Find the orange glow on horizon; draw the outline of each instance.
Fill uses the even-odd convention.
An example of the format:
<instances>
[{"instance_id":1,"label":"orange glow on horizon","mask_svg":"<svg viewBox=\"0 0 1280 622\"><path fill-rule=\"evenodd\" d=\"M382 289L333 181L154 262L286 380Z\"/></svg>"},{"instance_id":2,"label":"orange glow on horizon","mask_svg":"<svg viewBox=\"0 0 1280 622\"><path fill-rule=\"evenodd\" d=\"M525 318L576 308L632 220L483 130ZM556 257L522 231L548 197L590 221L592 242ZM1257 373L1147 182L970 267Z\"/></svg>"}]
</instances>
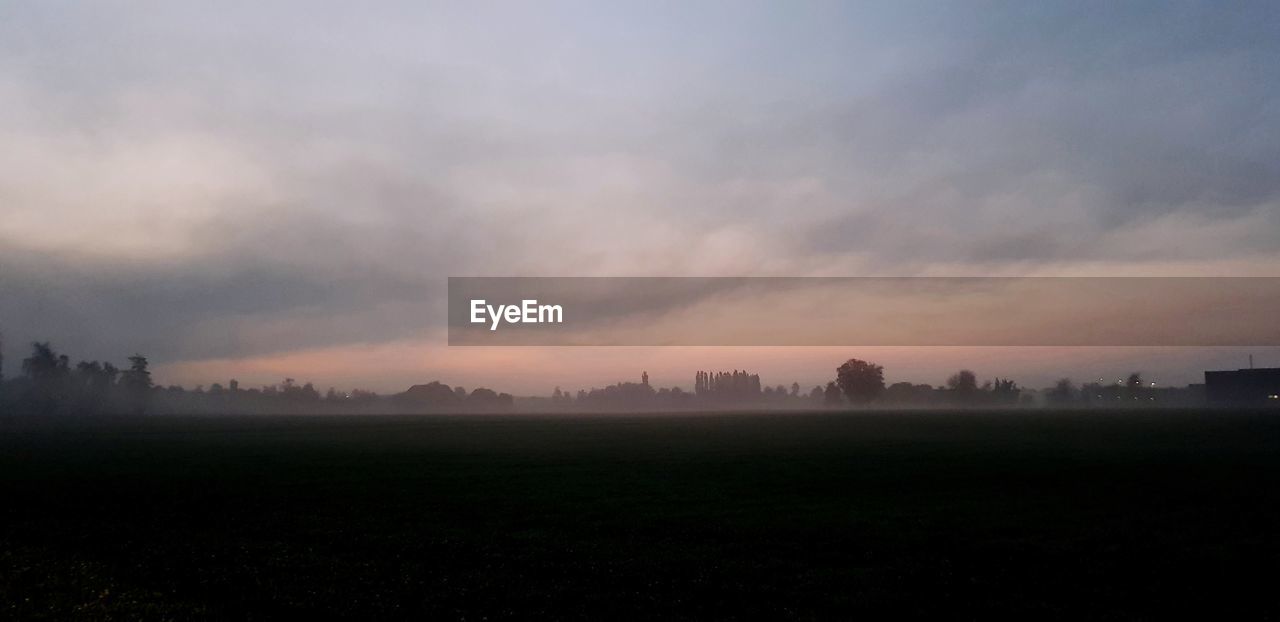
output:
<instances>
[{"instance_id":1,"label":"orange glow on horizon","mask_svg":"<svg viewBox=\"0 0 1280 622\"><path fill-rule=\"evenodd\" d=\"M648 371L653 385L691 387L695 370L746 369L759 374L769 386L799 382L805 390L832 379L835 367L848 358L863 358L885 366L886 383L905 381L941 385L950 374L961 368L973 369L982 380L1007 376L1032 389L1050 385L1056 377L1068 376L1085 383L1095 374L1110 376L1140 369L1146 375L1174 385L1201 381L1195 373L1185 377L1170 375L1186 366L1210 368L1222 357L1238 357L1240 349L1145 347L1111 348L1075 347L513 347L448 347L438 339L422 340L326 347L242 358L187 361L157 366L157 382L191 387L236 379L245 387L279 383L286 377L313 384L322 391L331 386L341 389L363 388L391 394L431 380L472 388L483 386L520 395L548 395L555 386L574 391L625 381L638 381L642 371ZM1266 349L1274 359L1280 349Z\"/></svg>"}]
</instances>

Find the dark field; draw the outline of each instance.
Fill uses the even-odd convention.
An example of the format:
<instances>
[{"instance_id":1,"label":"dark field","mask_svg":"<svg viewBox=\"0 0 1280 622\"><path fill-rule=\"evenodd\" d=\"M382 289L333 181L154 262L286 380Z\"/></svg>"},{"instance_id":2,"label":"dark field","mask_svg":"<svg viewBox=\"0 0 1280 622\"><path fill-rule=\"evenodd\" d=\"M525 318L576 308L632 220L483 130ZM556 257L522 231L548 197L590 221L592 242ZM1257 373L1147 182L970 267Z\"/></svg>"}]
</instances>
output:
<instances>
[{"instance_id":1,"label":"dark field","mask_svg":"<svg viewBox=\"0 0 1280 622\"><path fill-rule=\"evenodd\" d=\"M1280 414L1150 413L810 414L623 417L483 417L150 418L43 422L0 420L0 618L279 618L289 615L359 618L847 618L859 613L978 619L992 613L1051 618L1161 619L1175 614L1274 620L1280 613Z\"/></svg>"}]
</instances>

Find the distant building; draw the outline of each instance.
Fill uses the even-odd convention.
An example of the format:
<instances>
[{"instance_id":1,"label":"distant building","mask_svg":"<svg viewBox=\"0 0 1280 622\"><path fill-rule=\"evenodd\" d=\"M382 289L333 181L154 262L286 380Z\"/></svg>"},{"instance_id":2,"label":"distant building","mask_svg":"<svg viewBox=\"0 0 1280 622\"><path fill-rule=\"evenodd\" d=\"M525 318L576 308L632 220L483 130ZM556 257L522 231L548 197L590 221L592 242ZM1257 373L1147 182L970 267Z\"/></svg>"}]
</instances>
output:
<instances>
[{"instance_id":1,"label":"distant building","mask_svg":"<svg viewBox=\"0 0 1280 622\"><path fill-rule=\"evenodd\" d=\"M1269 405L1280 406L1280 368L1261 368L1257 369L1241 369L1233 371L1205 371L1205 396L1211 404Z\"/></svg>"}]
</instances>

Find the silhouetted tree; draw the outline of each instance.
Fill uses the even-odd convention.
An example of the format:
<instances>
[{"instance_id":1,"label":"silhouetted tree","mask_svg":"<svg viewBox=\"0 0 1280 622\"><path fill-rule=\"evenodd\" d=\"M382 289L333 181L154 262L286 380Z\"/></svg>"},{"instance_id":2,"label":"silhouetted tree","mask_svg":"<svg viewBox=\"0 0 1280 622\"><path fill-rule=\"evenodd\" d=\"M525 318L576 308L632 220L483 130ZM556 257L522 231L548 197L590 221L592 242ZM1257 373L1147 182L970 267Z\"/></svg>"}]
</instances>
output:
<instances>
[{"instance_id":1,"label":"silhouetted tree","mask_svg":"<svg viewBox=\"0 0 1280 622\"><path fill-rule=\"evenodd\" d=\"M735 370L731 372L718 372L714 374L703 371L696 372L694 393L701 398L721 402L749 402L760 398L763 393L761 382L759 375L740 370Z\"/></svg>"},{"instance_id":2,"label":"silhouetted tree","mask_svg":"<svg viewBox=\"0 0 1280 622\"><path fill-rule=\"evenodd\" d=\"M291 378L286 378L280 389L281 397L288 401L300 403L311 403L319 401L321 396L312 383L308 382L301 386L297 385L295 380Z\"/></svg>"},{"instance_id":3,"label":"silhouetted tree","mask_svg":"<svg viewBox=\"0 0 1280 622\"><path fill-rule=\"evenodd\" d=\"M991 389L991 394L992 398L996 403L1008 405L1017 403L1021 392L1021 390L1014 381L1007 379L1002 380L997 377Z\"/></svg>"},{"instance_id":4,"label":"silhouetted tree","mask_svg":"<svg viewBox=\"0 0 1280 622\"><path fill-rule=\"evenodd\" d=\"M619 382L602 388L593 388L588 391L580 391L576 403L581 406L605 410L636 409L654 409L659 392L646 382L648 374L642 374L640 383L632 382Z\"/></svg>"},{"instance_id":5,"label":"silhouetted tree","mask_svg":"<svg viewBox=\"0 0 1280 622\"><path fill-rule=\"evenodd\" d=\"M57 354L48 342L32 342L32 355L22 361L22 371L29 383L29 399L34 411L40 414L53 414L65 398L69 373L69 360L67 356Z\"/></svg>"},{"instance_id":6,"label":"silhouetted tree","mask_svg":"<svg viewBox=\"0 0 1280 622\"><path fill-rule=\"evenodd\" d=\"M823 393L823 404L829 407L833 407L841 405L843 401L841 391L838 385L834 381L828 383Z\"/></svg>"},{"instance_id":7,"label":"silhouetted tree","mask_svg":"<svg viewBox=\"0 0 1280 622\"><path fill-rule=\"evenodd\" d=\"M107 409L111 401L111 394L114 390L119 372L111 363L100 363L96 361L80 361L72 375L76 396L76 410L89 413L100 412Z\"/></svg>"},{"instance_id":8,"label":"silhouetted tree","mask_svg":"<svg viewBox=\"0 0 1280 622\"><path fill-rule=\"evenodd\" d=\"M145 412L149 400L153 382L148 367L148 360L140 354L136 354L128 358L131 366L121 374L120 383L130 407L134 412L140 414Z\"/></svg>"},{"instance_id":9,"label":"silhouetted tree","mask_svg":"<svg viewBox=\"0 0 1280 622\"><path fill-rule=\"evenodd\" d=\"M956 399L962 402L971 402L975 400L977 396L978 389L976 381L976 375L971 371L966 369L960 371L948 378L947 385Z\"/></svg>"},{"instance_id":10,"label":"silhouetted tree","mask_svg":"<svg viewBox=\"0 0 1280 622\"><path fill-rule=\"evenodd\" d=\"M837 368L837 383L852 404L859 405L866 404L878 397L884 390L883 367L857 359L851 359Z\"/></svg>"},{"instance_id":11,"label":"silhouetted tree","mask_svg":"<svg viewBox=\"0 0 1280 622\"><path fill-rule=\"evenodd\" d=\"M492 390L485 388L478 388L473 390L468 396L466 402L469 409L480 410L508 410L514 405L514 397L505 393L498 393Z\"/></svg>"},{"instance_id":12,"label":"silhouetted tree","mask_svg":"<svg viewBox=\"0 0 1280 622\"><path fill-rule=\"evenodd\" d=\"M477 402L490 401L497 399L497 394L495 391L485 388L477 388L472 391L468 397L468 399L476 400Z\"/></svg>"},{"instance_id":13,"label":"silhouetted tree","mask_svg":"<svg viewBox=\"0 0 1280 622\"><path fill-rule=\"evenodd\" d=\"M409 407L414 408L438 409L456 405L462 402L465 398L448 386L436 381L425 384L414 385L404 392L396 396L396 400Z\"/></svg>"},{"instance_id":14,"label":"silhouetted tree","mask_svg":"<svg viewBox=\"0 0 1280 622\"><path fill-rule=\"evenodd\" d=\"M815 385L809 393L808 398L813 405L816 406L823 404L825 393L823 387Z\"/></svg>"},{"instance_id":15,"label":"silhouetted tree","mask_svg":"<svg viewBox=\"0 0 1280 622\"><path fill-rule=\"evenodd\" d=\"M882 397L882 401L896 404L919 405L924 405L934 401L936 391L932 386L925 384L913 384L909 382L898 382L887 387Z\"/></svg>"},{"instance_id":16,"label":"silhouetted tree","mask_svg":"<svg viewBox=\"0 0 1280 622\"><path fill-rule=\"evenodd\" d=\"M1071 379L1065 377L1058 380L1053 388L1048 391L1046 396L1050 404L1063 405L1078 401L1079 394L1074 384Z\"/></svg>"}]
</instances>

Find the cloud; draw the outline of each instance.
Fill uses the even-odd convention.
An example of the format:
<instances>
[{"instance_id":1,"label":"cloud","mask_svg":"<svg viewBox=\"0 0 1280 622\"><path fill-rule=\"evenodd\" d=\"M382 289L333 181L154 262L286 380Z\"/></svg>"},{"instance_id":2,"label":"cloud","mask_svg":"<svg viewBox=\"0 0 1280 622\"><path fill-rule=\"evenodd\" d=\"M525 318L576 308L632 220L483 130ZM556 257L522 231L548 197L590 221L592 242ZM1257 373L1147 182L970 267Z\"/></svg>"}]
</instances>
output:
<instances>
[{"instance_id":1,"label":"cloud","mask_svg":"<svg viewBox=\"0 0 1280 622\"><path fill-rule=\"evenodd\" d=\"M940 7L907 3L853 6L588 4L348 7L305 4L136 7L106 3L87 6L7 5L0 21L0 319L10 341L50 337L75 354L107 358L142 349L167 362L258 356L299 350L413 340L444 327L444 278L451 275L852 275L1067 273L1267 272L1280 263L1280 83L1274 75L1279 9L1263 4L1239 7L1194 3L1144 6L1074 3Z\"/></svg>"}]
</instances>

